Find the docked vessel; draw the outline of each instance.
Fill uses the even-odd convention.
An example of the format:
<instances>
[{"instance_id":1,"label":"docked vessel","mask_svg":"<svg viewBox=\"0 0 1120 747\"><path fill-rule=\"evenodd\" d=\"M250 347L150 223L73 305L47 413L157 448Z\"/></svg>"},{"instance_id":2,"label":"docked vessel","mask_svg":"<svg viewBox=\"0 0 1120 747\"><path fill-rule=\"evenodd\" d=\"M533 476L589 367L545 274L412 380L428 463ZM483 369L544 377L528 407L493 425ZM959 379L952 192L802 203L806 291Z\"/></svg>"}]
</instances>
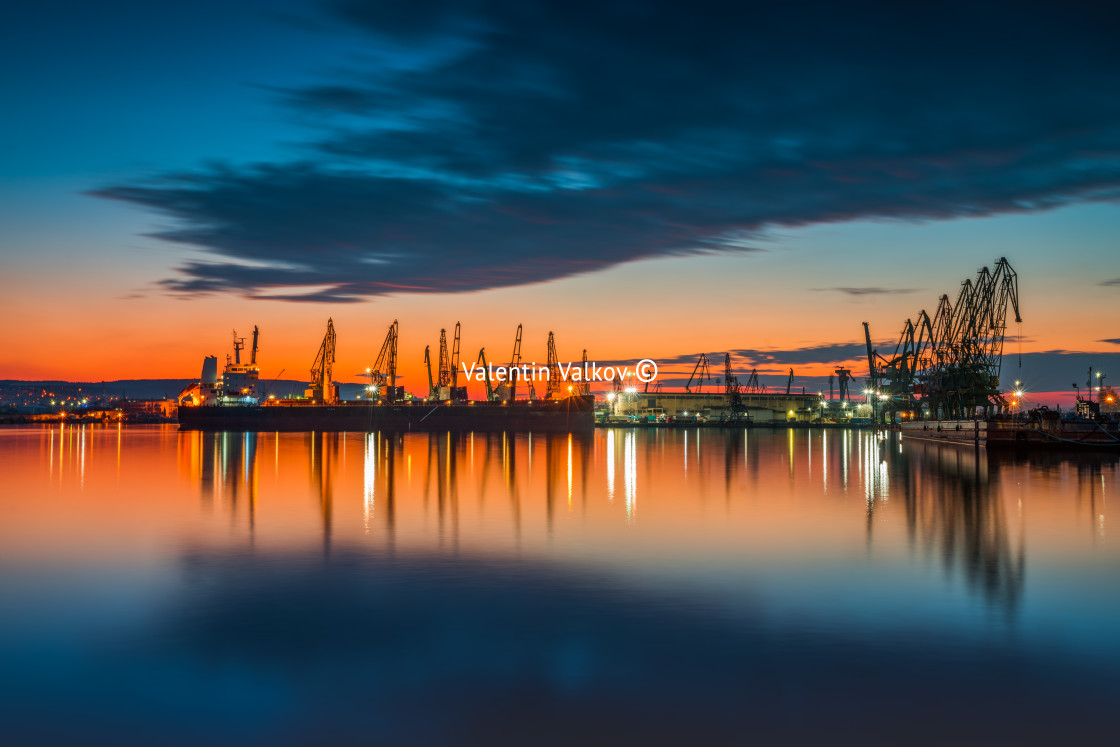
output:
<instances>
[{"instance_id":1,"label":"docked vessel","mask_svg":"<svg viewBox=\"0 0 1120 747\"><path fill-rule=\"evenodd\" d=\"M203 405L179 407L180 429L210 431L294 431L489 432L512 431L535 432L591 432L594 428L594 396L575 396L555 400L518 401L512 404L482 401L432 403L421 401L386 404L369 401L320 404L297 400L272 400L260 405Z\"/></svg>"},{"instance_id":2,"label":"docked vessel","mask_svg":"<svg viewBox=\"0 0 1120 747\"><path fill-rule=\"evenodd\" d=\"M441 371L438 383L429 372L429 397L415 398L396 385L397 323L392 324L376 362L367 371L369 382L358 401L345 401L331 376L336 338L331 320L311 370L310 383L301 399L283 399L261 396L257 363L258 331L255 327L250 364L240 363L244 339L234 335L234 353L218 376L216 356L205 357L200 380L184 389L179 396L178 416L180 429L207 431L277 431L502 432L591 432L594 428L594 395L578 392L539 398L517 399L514 387L501 390L486 381L487 400L473 401L466 398L466 387L456 386L455 368L458 364L459 331L456 325L452 355L446 352L446 338L441 334Z\"/></svg>"},{"instance_id":3,"label":"docked vessel","mask_svg":"<svg viewBox=\"0 0 1120 747\"><path fill-rule=\"evenodd\" d=\"M918 421L904 422L898 426L903 438L907 438L992 448L1044 447L1048 449L1081 448L1108 449L1120 449L1120 422L1087 418L1061 419L1056 412L1048 412L1039 417L1014 419L998 418L970 420Z\"/></svg>"}]
</instances>

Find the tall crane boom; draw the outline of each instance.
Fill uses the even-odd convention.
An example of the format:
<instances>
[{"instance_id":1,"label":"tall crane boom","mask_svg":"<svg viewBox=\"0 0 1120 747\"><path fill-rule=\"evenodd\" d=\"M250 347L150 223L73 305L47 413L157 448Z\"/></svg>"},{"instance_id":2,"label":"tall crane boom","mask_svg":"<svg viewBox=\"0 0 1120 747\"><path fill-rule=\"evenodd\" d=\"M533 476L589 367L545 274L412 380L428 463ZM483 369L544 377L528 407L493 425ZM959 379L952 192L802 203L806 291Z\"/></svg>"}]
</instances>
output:
<instances>
[{"instance_id":1,"label":"tall crane boom","mask_svg":"<svg viewBox=\"0 0 1120 747\"><path fill-rule=\"evenodd\" d=\"M991 269L982 267L976 278L963 281L955 303L950 303L948 295L942 295L932 318L922 309L915 321L907 320L891 358L883 357L872 348L869 326L864 322L871 388L886 401L885 410L927 408L931 416L953 418L968 417L978 409L1007 404L998 390L1008 307L1013 311L1016 323L1022 321L1019 307L1017 274L1003 256Z\"/></svg>"},{"instance_id":2,"label":"tall crane boom","mask_svg":"<svg viewBox=\"0 0 1120 747\"><path fill-rule=\"evenodd\" d=\"M435 400L439 398L439 392L433 377L430 356L430 346L426 346L424 356L424 364L427 372L429 387L427 398L430 400Z\"/></svg>"},{"instance_id":3,"label":"tall crane boom","mask_svg":"<svg viewBox=\"0 0 1120 747\"><path fill-rule=\"evenodd\" d=\"M497 394L491 380L487 363L485 356L485 349L481 348L476 362L482 366L483 373L486 390L486 400L493 401L497 399Z\"/></svg>"},{"instance_id":4,"label":"tall crane boom","mask_svg":"<svg viewBox=\"0 0 1120 747\"><path fill-rule=\"evenodd\" d=\"M397 397L396 376L397 362L398 322L396 319L389 328L382 346L373 366L367 370L370 378L370 385L369 394L371 398L379 397L384 400L390 402L396 401Z\"/></svg>"},{"instance_id":5,"label":"tall crane boom","mask_svg":"<svg viewBox=\"0 0 1120 747\"><path fill-rule=\"evenodd\" d=\"M327 330L310 372L311 385L306 394L313 400L329 403L337 402L337 390L332 381L332 372L335 359L336 336L333 324L333 319L328 319Z\"/></svg>"},{"instance_id":6,"label":"tall crane boom","mask_svg":"<svg viewBox=\"0 0 1120 747\"><path fill-rule=\"evenodd\" d=\"M257 325L254 325L254 329L252 339L251 357L250 364L255 366L257 362L258 343L259 335L259 329Z\"/></svg>"},{"instance_id":7,"label":"tall crane boom","mask_svg":"<svg viewBox=\"0 0 1120 747\"><path fill-rule=\"evenodd\" d=\"M702 393L703 381L711 379L708 359L705 353L702 352L686 385L686 392L692 393L692 384L695 379L697 382L698 393Z\"/></svg>"},{"instance_id":8,"label":"tall crane boom","mask_svg":"<svg viewBox=\"0 0 1120 747\"><path fill-rule=\"evenodd\" d=\"M508 381L507 385L509 394L508 399L511 404L516 400L518 369L521 363L521 347L523 327L520 323L516 331L515 340L510 362L507 369Z\"/></svg>"},{"instance_id":9,"label":"tall crane boom","mask_svg":"<svg viewBox=\"0 0 1120 747\"><path fill-rule=\"evenodd\" d=\"M547 360L548 380L546 390L546 399L555 399L560 396L561 386L561 371L558 362L557 352L553 333L551 330L548 335L547 352Z\"/></svg>"},{"instance_id":10,"label":"tall crane boom","mask_svg":"<svg viewBox=\"0 0 1120 747\"><path fill-rule=\"evenodd\" d=\"M448 351L447 338L445 329L441 329L440 336L439 364L438 373L438 386L442 388L450 386L451 376L450 363L450 359Z\"/></svg>"},{"instance_id":11,"label":"tall crane boom","mask_svg":"<svg viewBox=\"0 0 1120 747\"><path fill-rule=\"evenodd\" d=\"M733 373L730 353L725 353L725 393L729 403L734 411L742 407L742 400L739 382L737 377Z\"/></svg>"},{"instance_id":12,"label":"tall crane boom","mask_svg":"<svg viewBox=\"0 0 1120 747\"><path fill-rule=\"evenodd\" d=\"M457 388L457 374L460 362L460 323L456 321L453 343L450 365L451 367L451 376L452 398L455 398L455 391Z\"/></svg>"}]
</instances>

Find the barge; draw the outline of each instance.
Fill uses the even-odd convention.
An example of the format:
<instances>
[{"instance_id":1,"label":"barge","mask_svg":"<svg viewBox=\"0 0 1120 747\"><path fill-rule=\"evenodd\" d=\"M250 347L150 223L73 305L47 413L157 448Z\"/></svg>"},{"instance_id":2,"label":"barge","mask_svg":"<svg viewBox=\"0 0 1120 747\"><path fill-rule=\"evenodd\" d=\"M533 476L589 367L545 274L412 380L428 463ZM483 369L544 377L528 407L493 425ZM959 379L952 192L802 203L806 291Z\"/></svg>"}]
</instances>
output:
<instances>
[{"instance_id":1,"label":"barge","mask_svg":"<svg viewBox=\"0 0 1120 747\"><path fill-rule=\"evenodd\" d=\"M994 448L1011 448L1040 447L1050 449L1070 449L1087 448L1120 450L1120 422L1107 420L1081 419L1066 420L1056 417L1042 417L1028 420L986 419L905 422L897 426L903 438Z\"/></svg>"}]
</instances>

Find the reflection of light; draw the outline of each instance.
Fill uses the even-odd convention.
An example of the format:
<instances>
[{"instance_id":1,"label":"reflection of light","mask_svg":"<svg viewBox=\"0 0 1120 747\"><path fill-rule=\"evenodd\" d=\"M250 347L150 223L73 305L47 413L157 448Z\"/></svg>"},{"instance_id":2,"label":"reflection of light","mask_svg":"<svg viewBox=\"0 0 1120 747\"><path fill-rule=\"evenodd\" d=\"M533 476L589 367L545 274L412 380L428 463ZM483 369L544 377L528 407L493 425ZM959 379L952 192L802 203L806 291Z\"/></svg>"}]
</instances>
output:
<instances>
[{"instance_id":1,"label":"reflection of light","mask_svg":"<svg viewBox=\"0 0 1120 747\"><path fill-rule=\"evenodd\" d=\"M573 482L572 473L573 469L572 462L572 437L570 433L568 435L567 473L567 478L568 484L567 488L568 508L571 509L572 499L572 491Z\"/></svg>"},{"instance_id":2,"label":"reflection of light","mask_svg":"<svg viewBox=\"0 0 1120 747\"><path fill-rule=\"evenodd\" d=\"M636 460L635 433L631 430L625 435L624 469L624 477L626 508L628 521L631 520L635 508L636 496Z\"/></svg>"},{"instance_id":3,"label":"reflection of light","mask_svg":"<svg viewBox=\"0 0 1120 747\"><path fill-rule=\"evenodd\" d=\"M607 431L606 448L606 456L607 488L608 500L613 500L614 494L614 485L615 471L614 456L615 446L614 441L615 437L614 430L612 429Z\"/></svg>"},{"instance_id":4,"label":"reflection of light","mask_svg":"<svg viewBox=\"0 0 1120 747\"><path fill-rule=\"evenodd\" d=\"M377 434L367 434L365 438L364 479L364 509L365 531L369 532L369 521L374 511L376 474L376 442Z\"/></svg>"}]
</instances>

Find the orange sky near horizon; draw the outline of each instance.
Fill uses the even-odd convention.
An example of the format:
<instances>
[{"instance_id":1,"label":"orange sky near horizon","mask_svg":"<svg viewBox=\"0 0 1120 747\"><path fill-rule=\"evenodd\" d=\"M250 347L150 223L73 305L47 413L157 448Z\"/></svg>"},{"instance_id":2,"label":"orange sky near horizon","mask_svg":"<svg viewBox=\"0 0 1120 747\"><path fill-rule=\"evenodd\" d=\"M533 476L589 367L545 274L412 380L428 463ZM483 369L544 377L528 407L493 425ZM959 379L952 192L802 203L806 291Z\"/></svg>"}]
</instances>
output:
<instances>
[{"instance_id":1,"label":"orange sky near horizon","mask_svg":"<svg viewBox=\"0 0 1120 747\"><path fill-rule=\"evenodd\" d=\"M1008 340L1005 353L1063 350L1110 351L1101 339L1120 335L1120 311L1115 288L1093 282L1113 270L1096 262L1070 262L1066 255L1039 252L1070 226L1120 217L1120 208L1106 203L1017 216L924 223L864 223L814 226L777 235L766 251L668 258L623 264L600 272L530 285L458 294L402 294L347 304L299 303L214 295L188 299L171 297L152 285L154 280L173 273L158 256L112 271L79 256L46 270L42 258L5 262L5 309L13 322L0 328L0 378L82 381L198 377L203 356L231 353L231 330L248 337L255 323L261 330L261 378L306 379L330 316L339 335L335 380L355 382L376 356L392 319L400 320L399 371L408 390L425 390L424 345L438 349L439 330L462 323L462 361L474 361L483 345L492 363L508 363L517 323L524 324L522 359L544 364L548 331L554 331L561 361L577 361L586 347L590 361L657 359L739 349L788 351L827 345L862 343L862 321L869 321L876 342L895 341L905 319L935 306L941 292L955 299L960 283L1000 255L1007 255L1019 274L1023 343ZM798 376L827 376L837 362L784 364L781 360L758 366L761 375L782 378L792 364ZM1099 231L1081 240L1087 257L1106 251L1111 236ZM881 294L847 295L836 288L871 286L889 290ZM867 369L864 356L847 359L857 378ZM906 257L899 257L901 241L912 248ZM159 248L161 241L138 239Z\"/></svg>"}]
</instances>

